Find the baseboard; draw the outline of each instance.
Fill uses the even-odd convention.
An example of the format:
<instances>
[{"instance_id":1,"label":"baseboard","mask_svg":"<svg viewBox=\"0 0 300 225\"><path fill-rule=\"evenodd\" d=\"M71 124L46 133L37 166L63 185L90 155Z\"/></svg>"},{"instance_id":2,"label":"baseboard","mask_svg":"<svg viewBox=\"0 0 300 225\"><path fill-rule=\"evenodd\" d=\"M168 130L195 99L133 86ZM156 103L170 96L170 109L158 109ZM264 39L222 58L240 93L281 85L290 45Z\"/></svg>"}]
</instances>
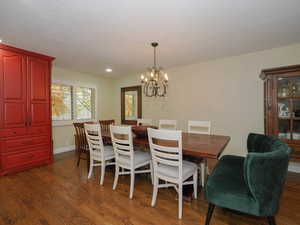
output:
<instances>
[{"instance_id":1,"label":"baseboard","mask_svg":"<svg viewBox=\"0 0 300 225\"><path fill-rule=\"evenodd\" d=\"M300 173L300 163L290 162L289 164L288 171L298 173Z\"/></svg>"},{"instance_id":2,"label":"baseboard","mask_svg":"<svg viewBox=\"0 0 300 225\"><path fill-rule=\"evenodd\" d=\"M75 145L69 145L71 146L66 146L54 149L54 154L57 154L65 152L74 151L75 149ZM289 164L288 171L291 172L300 173L300 163L290 162Z\"/></svg>"},{"instance_id":3,"label":"baseboard","mask_svg":"<svg viewBox=\"0 0 300 225\"><path fill-rule=\"evenodd\" d=\"M69 145L71 146L66 146L54 149L54 154L59 154L60 153L67 152L75 150L75 145Z\"/></svg>"}]
</instances>

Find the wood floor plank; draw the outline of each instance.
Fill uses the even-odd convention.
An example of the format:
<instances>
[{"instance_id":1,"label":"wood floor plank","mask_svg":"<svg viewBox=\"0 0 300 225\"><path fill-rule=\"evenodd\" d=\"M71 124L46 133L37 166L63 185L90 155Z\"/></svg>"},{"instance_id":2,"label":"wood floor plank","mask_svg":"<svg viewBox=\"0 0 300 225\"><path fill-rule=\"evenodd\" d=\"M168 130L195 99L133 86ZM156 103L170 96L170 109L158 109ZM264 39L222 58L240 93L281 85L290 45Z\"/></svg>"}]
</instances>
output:
<instances>
[{"instance_id":1,"label":"wood floor plank","mask_svg":"<svg viewBox=\"0 0 300 225\"><path fill-rule=\"evenodd\" d=\"M103 187L99 185L99 169L96 169L92 179L87 180L87 171L84 162L77 168L75 154L71 152L57 155L54 164L37 168L11 175L0 177L0 225L99 225L189 225L204 224L208 204L201 192L198 199L189 204L184 203L183 220L177 220L178 205L175 191L171 189L159 189L157 204L153 209L150 205L152 194L152 186L149 177L142 175L136 176L136 181L133 200L129 199L129 176L120 177L117 189L113 192L112 187L114 174L112 169L107 170ZM281 208L277 217L278 225L299 225L300 217L299 213L300 209L300 174L290 173L288 179L281 204ZM268 224L265 219L255 217L219 208L216 209L210 225L257 225Z\"/></svg>"}]
</instances>

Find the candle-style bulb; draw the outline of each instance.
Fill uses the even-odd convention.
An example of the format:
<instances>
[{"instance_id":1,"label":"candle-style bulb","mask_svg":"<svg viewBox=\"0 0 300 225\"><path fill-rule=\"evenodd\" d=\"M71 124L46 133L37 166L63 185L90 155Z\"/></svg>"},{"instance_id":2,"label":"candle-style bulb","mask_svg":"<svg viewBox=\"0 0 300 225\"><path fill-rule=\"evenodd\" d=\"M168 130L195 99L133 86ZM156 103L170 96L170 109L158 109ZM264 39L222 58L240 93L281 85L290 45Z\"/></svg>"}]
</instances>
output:
<instances>
[{"instance_id":1,"label":"candle-style bulb","mask_svg":"<svg viewBox=\"0 0 300 225\"><path fill-rule=\"evenodd\" d=\"M168 81L168 76L166 72L165 75L165 80Z\"/></svg>"},{"instance_id":2,"label":"candle-style bulb","mask_svg":"<svg viewBox=\"0 0 300 225\"><path fill-rule=\"evenodd\" d=\"M143 74L141 74L141 80L145 80L143 79L145 78Z\"/></svg>"}]
</instances>

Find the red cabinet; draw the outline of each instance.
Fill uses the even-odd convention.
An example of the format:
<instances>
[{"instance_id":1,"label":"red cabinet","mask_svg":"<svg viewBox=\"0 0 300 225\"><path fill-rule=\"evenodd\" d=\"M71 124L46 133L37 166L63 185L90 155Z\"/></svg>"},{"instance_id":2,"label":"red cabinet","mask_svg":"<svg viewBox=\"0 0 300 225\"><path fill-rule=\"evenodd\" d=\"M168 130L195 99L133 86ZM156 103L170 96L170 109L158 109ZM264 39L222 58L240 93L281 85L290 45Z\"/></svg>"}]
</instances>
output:
<instances>
[{"instance_id":1,"label":"red cabinet","mask_svg":"<svg viewBox=\"0 0 300 225\"><path fill-rule=\"evenodd\" d=\"M21 127L25 126L26 120L26 58L21 54L9 51L2 50L0 53L0 86L1 84L0 93L0 97L1 101L0 106L1 108L0 113L0 117L1 121L0 124L0 128L6 128Z\"/></svg>"},{"instance_id":2,"label":"red cabinet","mask_svg":"<svg viewBox=\"0 0 300 225\"><path fill-rule=\"evenodd\" d=\"M0 176L11 172L15 172L43 164L52 162L53 158L51 127L50 84L51 86L51 63L54 58L0 44Z\"/></svg>"}]
</instances>

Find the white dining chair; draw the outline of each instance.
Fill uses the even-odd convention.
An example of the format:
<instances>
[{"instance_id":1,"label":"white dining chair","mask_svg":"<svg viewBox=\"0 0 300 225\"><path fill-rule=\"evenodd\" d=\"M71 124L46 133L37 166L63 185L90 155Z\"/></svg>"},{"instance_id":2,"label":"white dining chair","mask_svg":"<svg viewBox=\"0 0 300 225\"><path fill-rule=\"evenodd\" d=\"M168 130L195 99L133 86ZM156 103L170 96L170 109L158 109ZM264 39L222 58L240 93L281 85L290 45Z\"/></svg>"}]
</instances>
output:
<instances>
[{"instance_id":1,"label":"white dining chair","mask_svg":"<svg viewBox=\"0 0 300 225\"><path fill-rule=\"evenodd\" d=\"M153 187L153 193L151 206L154 207L156 203L158 188L169 187L174 187L177 192L179 197L178 200L179 205L178 216L180 220L182 217L183 191L183 185L193 184L194 192L194 198L197 199L197 180L198 170L196 164L182 159L182 131L159 130L148 128L148 136L151 153L152 157L153 167L154 172L153 179L154 186ZM174 147L165 146L167 145L162 143L165 141L172 141L178 144ZM163 180L170 183L159 184L159 179ZM187 181L190 177L194 177L191 181Z\"/></svg>"},{"instance_id":2,"label":"white dining chair","mask_svg":"<svg viewBox=\"0 0 300 225\"><path fill-rule=\"evenodd\" d=\"M211 121L193 121L189 120L188 123L188 131L189 133L206 134L210 135L211 133Z\"/></svg>"},{"instance_id":3,"label":"white dining chair","mask_svg":"<svg viewBox=\"0 0 300 225\"><path fill-rule=\"evenodd\" d=\"M113 190L115 190L118 182L119 175L130 175L130 191L129 198L132 199L134 190L135 174L144 173L151 173L151 182L153 178L151 156L149 152L134 151L132 134L132 130L131 126L114 126L110 126L111 137L115 154L116 160L115 178L114 179ZM149 165L150 169L136 170L139 168L143 167ZM120 172L120 168L125 170ZM128 169L130 171L124 171Z\"/></svg>"},{"instance_id":4,"label":"white dining chair","mask_svg":"<svg viewBox=\"0 0 300 225\"><path fill-rule=\"evenodd\" d=\"M115 155L112 146L105 146L103 145L103 141L101 133L101 128L100 124L84 124L85 131L86 137L88 143L90 156L90 165L89 169L88 180L92 176L93 168L97 166L101 166L100 185L103 185L104 181L105 171L106 166L109 165L113 165L116 163L112 162L111 162L115 157Z\"/></svg>"},{"instance_id":5,"label":"white dining chair","mask_svg":"<svg viewBox=\"0 0 300 225\"><path fill-rule=\"evenodd\" d=\"M138 118L137 121L137 125L152 125L152 119L146 119Z\"/></svg>"},{"instance_id":6,"label":"white dining chair","mask_svg":"<svg viewBox=\"0 0 300 225\"><path fill-rule=\"evenodd\" d=\"M188 123L188 132L190 133L201 134L205 134L210 135L211 133L211 121L193 121L189 120ZM207 163L207 161L204 157L200 163L201 179L201 186L204 187L207 174L208 174Z\"/></svg>"},{"instance_id":7,"label":"white dining chair","mask_svg":"<svg viewBox=\"0 0 300 225\"><path fill-rule=\"evenodd\" d=\"M177 128L177 121L175 120L159 120L159 129L168 130L176 130Z\"/></svg>"}]
</instances>

